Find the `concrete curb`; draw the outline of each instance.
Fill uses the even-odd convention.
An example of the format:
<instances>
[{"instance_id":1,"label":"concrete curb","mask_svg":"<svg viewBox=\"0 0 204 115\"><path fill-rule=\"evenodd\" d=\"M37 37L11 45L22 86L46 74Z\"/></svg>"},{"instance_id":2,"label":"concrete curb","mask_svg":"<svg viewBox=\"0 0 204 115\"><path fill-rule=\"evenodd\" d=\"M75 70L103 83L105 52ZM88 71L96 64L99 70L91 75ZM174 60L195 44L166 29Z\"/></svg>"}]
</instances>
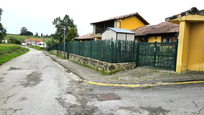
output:
<instances>
[{"instance_id":1,"label":"concrete curb","mask_svg":"<svg viewBox=\"0 0 204 115\"><path fill-rule=\"evenodd\" d=\"M188 84L203 83L204 83L204 81L192 81L182 82L168 83L162 83L162 82L151 84L152 83L148 84L112 84L100 83L89 81L85 81L86 83L94 85L107 86L123 87L151 87L155 86L170 85L175 85Z\"/></svg>"},{"instance_id":2,"label":"concrete curb","mask_svg":"<svg viewBox=\"0 0 204 115\"><path fill-rule=\"evenodd\" d=\"M68 75L70 76L72 80L77 81L81 81L89 84L103 86L107 86L122 87L149 87L158 86L171 85L175 85L190 84L200 83L204 83L204 81L189 81L173 82L168 82L170 83L166 82L151 83L147 84L125 84L109 83L105 83L95 82L87 80L72 72L71 71L56 60L49 56L50 55L52 54L47 54L47 52L44 52L45 55L47 55L47 57L51 60L63 71ZM71 72L66 72L69 71ZM54 60L56 61L53 61Z\"/></svg>"}]
</instances>

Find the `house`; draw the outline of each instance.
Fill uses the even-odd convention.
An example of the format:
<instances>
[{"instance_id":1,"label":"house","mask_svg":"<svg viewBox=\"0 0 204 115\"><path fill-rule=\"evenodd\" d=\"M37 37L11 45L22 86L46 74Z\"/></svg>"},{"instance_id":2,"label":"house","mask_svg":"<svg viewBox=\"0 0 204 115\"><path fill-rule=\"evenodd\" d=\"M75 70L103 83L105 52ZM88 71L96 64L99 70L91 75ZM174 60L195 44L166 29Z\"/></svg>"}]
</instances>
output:
<instances>
[{"instance_id":1,"label":"house","mask_svg":"<svg viewBox=\"0 0 204 115\"><path fill-rule=\"evenodd\" d=\"M2 39L2 41L0 42L4 43L8 43L7 39Z\"/></svg>"},{"instance_id":2,"label":"house","mask_svg":"<svg viewBox=\"0 0 204 115\"><path fill-rule=\"evenodd\" d=\"M135 40L138 42L172 42L177 41L179 30L179 26L180 25L169 22L163 22L156 25L153 25L141 27L131 30L135 33Z\"/></svg>"},{"instance_id":3,"label":"house","mask_svg":"<svg viewBox=\"0 0 204 115\"><path fill-rule=\"evenodd\" d=\"M43 42L43 40L39 39L26 39L25 42L27 45L38 46L39 46L39 42Z\"/></svg>"},{"instance_id":4,"label":"house","mask_svg":"<svg viewBox=\"0 0 204 115\"><path fill-rule=\"evenodd\" d=\"M109 27L103 32L102 33L102 40L110 40L111 39L115 41L119 40L134 41L134 35L135 33L129 30L125 29L113 28Z\"/></svg>"},{"instance_id":5,"label":"house","mask_svg":"<svg viewBox=\"0 0 204 115\"><path fill-rule=\"evenodd\" d=\"M166 22L167 21L178 24L180 25L179 30L178 49L177 57L176 72L191 71L204 71L204 27L204 9L202 10L198 10L198 9L194 7L189 10L183 12L173 16L166 18Z\"/></svg>"},{"instance_id":6,"label":"house","mask_svg":"<svg viewBox=\"0 0 204 115\"><path fill-rule=\"evenodd\" d=\"M136 13L129 14L116 17L111 18L104 20L96 22L91 23L92 26L93 24L93 36L97 41L97 39L101 39L102 35L101 33L108 27L115 28L127 29L130 30L140 27L147 25L149 25L149 23L141 16L136 12Z\"/></svg>"},{"instance_id":7,"label":"house","mask_svg":"<svg viewBox=\"0 0 204 115\"><path fill-rule=\"evenodd\" d=\"M88 34L74 38L74 40L82 42L80 41L87 41L94 40L93 33L90 33Z\"/></svg>"},{"instance_id":8,"label":"house","mask_svg":"<svg viewBox=\"0 0 204 115\"><path fill-rule=\"evenodd\" d=\"M39 42L38 45L40 47L46 47L46 44L43 42Z\"/></svg>"}]
</instances>

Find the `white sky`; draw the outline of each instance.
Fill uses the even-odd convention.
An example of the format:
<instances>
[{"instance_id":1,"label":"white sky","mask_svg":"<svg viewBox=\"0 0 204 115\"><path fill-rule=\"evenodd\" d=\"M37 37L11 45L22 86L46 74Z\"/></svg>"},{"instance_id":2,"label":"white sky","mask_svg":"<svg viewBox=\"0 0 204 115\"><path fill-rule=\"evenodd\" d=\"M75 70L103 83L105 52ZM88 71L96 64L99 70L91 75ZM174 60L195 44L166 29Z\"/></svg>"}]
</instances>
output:
<instances>
[{"instance_id":1,"label":"white sky","mask_svg":"<svg viewBox=\"0 0 204 115\"><path fill-rule=\"evenodd\" d=\"M78 31L79 35L82 35L90 33L94 30L90 23L118 16L132 13L137 12L147 21L152 25L160 23L165 21L165 18L182 12L188 10L192 7L197 7L199 10L204 9L204 0L144 0L86 0L0 0L0 6L4 11L2 17L2 21L3 26L7 29L7 33L19 34L22 27L25 27L35 35L37 31L40 36L41 32L44 35L48 34L49 35L54 33L56 29L53 27L52 21L56 18L60 16L62 18L67 14L72 18L77 26Z\"/></svg>"}]
</instances>

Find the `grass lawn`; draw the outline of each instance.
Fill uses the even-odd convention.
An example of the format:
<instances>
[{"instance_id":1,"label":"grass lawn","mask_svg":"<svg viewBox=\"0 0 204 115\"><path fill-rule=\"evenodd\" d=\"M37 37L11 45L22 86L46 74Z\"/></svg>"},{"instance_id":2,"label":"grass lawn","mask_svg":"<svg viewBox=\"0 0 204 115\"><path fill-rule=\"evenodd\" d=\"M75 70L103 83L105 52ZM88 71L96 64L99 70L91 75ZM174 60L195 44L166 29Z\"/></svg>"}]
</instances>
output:
<instances>
[{"instance_id":1,"label":"grass lawn","mask_svg":"<svg viewBox=\"0 0 204 115\"><path fill-rule=\"evenodd\" d=\"M7 34L5 38L6 39L8 40L12 37L20 41L23 41L28 38L31 39L42 39L44 42L51 41L51 38L40 37L34 36L26 36L15 34Z\"/></svg>"},{"instance_id":2,"label":"grass lawn","mask_svg":"<svg viewBox=\"0 0 204 115\"><path fill-rule=\"evenodd\" d=\"M6 62L16 57L25 53L29 51L29 49L18 46L20 45L8 44L0 44L0 65L1 65Z\"/></svg>"}]
</instances>

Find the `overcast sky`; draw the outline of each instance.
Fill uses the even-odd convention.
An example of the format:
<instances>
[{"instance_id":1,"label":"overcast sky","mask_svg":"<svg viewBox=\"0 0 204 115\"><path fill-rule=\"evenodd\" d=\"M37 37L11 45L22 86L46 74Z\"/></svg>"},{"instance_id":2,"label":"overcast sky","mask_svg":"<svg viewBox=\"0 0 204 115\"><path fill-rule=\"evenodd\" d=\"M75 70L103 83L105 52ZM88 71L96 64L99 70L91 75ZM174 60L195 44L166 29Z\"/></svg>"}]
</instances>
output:
<instances>
[{"instance_id":1,"label":"overcast sky","mask_svg":"<svg viewBox=\"0 0 204 115\"><path fill-rule=\"evenodd\" d=\"M90 33L94 30L90 23L110 18L117 16L138 12L144 19L150 23L150 25L154 25L165 21L165 18L182 12L188 10L192 7L197 7L199 10L204 9L204 0L144 0L0 0L0 6L4 11L2 17L2 21L3 26L7 29L7 33L15 34L19 34L22 27L25 27L35 35L37 31L39 35L42 33L45 35L48 34L48 35L53 34L56 30L52 23L54 19L60 16L62 18L67 14L72 18L77 26L78 31L79 35L82 35Z\"/></svg>"}]
</instances>

